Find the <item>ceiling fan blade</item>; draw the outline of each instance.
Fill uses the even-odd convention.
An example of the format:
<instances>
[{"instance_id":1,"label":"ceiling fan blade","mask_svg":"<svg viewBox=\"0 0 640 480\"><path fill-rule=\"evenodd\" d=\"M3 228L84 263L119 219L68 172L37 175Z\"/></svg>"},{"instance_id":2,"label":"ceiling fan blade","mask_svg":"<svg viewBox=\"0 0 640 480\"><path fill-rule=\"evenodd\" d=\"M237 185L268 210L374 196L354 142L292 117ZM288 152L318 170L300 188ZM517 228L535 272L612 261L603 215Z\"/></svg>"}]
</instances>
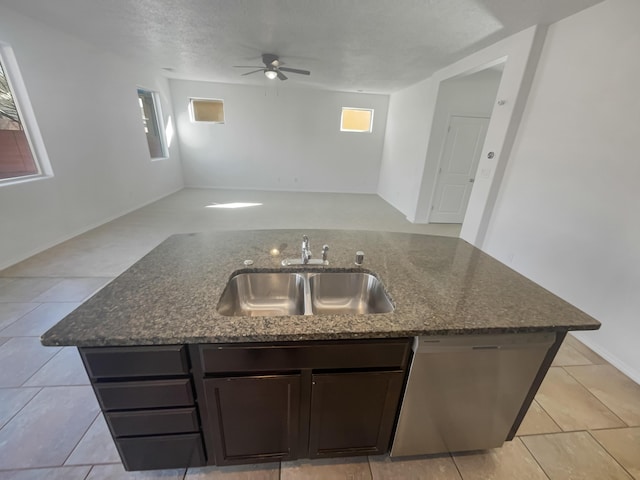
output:
<instances>
[{"instance_id":1,"label":"ceiling fan blade","mask_svg":"<svg viewBox=\"0 0 640 480\"><path fill-rule=\"evenodd\" d=\"M280 70L281 69L276 69L277 75L280 80L283 80L281 81L287 80L288 77L283 74Z\"/></svg>"},{"instance_id":2,"label":"ceiling fan blade","mask_svg":"<svg viewBox=\"0 0 640 480\"><path fill-rule=\"evenodd\" d=\"M265 69L261 68L257 70L256 70L241 74L241 76L244 76L259 72L263 71Z\"/></svg>"},{"instance_id":3,"label":"ceiling fan blade","mask_svg":"<svg viewBox=\"0 0 640 480\"><path fill-rule=\"evenodd\" d=\"M285 67L280 67L279 69L287 72L305 75L310 75L310 71L298 69L291 68Z\"/></svg>"},{"instance_id":4,"label":"ceiling fan blade","mask_svg":"<svg viewBox=\"0 0 640 480\"><path fill-rule=\"evenodd\" d=\"M259 66L253 65L255 66L233 66L233 68L263 68L265 67Z\"/></svg>"}]
</instances>

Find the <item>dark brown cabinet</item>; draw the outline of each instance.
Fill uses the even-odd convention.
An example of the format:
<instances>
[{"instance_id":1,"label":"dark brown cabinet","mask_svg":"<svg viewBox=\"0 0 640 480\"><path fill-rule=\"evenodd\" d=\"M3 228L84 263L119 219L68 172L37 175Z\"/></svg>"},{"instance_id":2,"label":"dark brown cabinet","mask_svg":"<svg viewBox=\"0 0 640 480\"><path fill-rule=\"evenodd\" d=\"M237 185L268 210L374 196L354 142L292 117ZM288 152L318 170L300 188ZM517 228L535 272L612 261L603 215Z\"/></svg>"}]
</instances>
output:
<instances>
[{"instance_id":1,"label":"dark brown cabinet","mask_svg":"<svg viewBox=\"0 0 640 480\"><path fill-rule=\"evenodd\" d=\"M263 343L79 348L81 355L126 470L140 470L236 464L335 456L377 454L388 450L410 353L410 339L377 339Z\"/></svg>"},{"instance_id":2,"label":"dark brown cabinet","mask_svg":"<svg viewBox=\"0 0 640 480\"><path fill-rule=\"evenodd\" d=\"M271 460L285 460L297 458L300 406L300 375L270 375L264 376L235 377L203 380L206 399L206 406L214 429L213 434L216 463L220 465L248 461L257 462Z\"/></svg>"},{"instance_id":3,"label":"dark brown cabinet","mask_svg":"<svg viewBox=\"0 0 640 480\"><path fill-rule=\"evenodd\" d=\"M193 381L190 372L186 346L172 346L119 347L99 348L79 348L82 358L126 471L175 468L207 465L200 424L195 403Z\"/></svg>"},{"instance_id":4,"label":"dark brown cabinet","mask_svg":"<svg viewBox=\"0 0 640 480\"><path fill-rule=\"evenodd\" d=\"M313 374L312 385L309 442L309 457L325 457L349 455L381 454L387 452L403 381L403 371L395 372L380 372L321 374Z\"/></svg>"},{"instance_id":5,"label":"dark brown cabinet","mask_svg":"<svg viewBox=\"0 0 640 480\"><path fill-rule=\"evenodd\" d=\"M410 339L364 340L301 342L286 342L270 344L236 344L200 345L190 348L197 395L206 401L199 403L210 464L224 465L295 459L384 453L388 450L410 352Z\"/></svg>"}]
</instances>

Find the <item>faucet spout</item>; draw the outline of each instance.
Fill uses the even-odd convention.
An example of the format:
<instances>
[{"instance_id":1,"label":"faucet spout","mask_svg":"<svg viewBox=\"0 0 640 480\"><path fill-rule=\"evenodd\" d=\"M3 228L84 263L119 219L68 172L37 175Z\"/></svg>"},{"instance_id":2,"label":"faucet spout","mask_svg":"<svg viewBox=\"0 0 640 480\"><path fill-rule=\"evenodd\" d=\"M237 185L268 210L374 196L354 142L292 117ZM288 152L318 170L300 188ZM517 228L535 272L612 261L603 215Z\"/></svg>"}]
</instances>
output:
<instances>
[{"instance_id":1,"label":"faucet spout","mask_svg":"<svg viewBox=\"0 0 640 480\"><path fill-rule=\"evenodd\" d=\"M302 247L301 258L303 264L308 264L312 256L312 254L310 250L309 241L308 237L305 235L303 235Z\"/></svg>"},{"instance_id":2,"label":"faucet spout","mask_svg":"<svg viewBox=\"0 0 640 480\"><path fill-rule=\"evenodd\" d=\"M322 258L312 259L312 253L310 248L308 235L302 235L301 255L297 258L286 258L281 261L282 266L303 265L319 265L326 266L330 264L327 258L329 247L328 245L324 245L322 249Z\"/></svg>"}]
</instances>

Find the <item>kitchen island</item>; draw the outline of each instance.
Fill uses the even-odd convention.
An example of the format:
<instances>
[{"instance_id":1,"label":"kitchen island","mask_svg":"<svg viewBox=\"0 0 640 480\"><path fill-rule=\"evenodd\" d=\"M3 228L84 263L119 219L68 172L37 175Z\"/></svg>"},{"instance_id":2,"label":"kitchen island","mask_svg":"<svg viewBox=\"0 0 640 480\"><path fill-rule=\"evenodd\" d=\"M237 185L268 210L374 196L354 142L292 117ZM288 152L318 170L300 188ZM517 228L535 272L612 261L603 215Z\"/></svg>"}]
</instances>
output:
<instances>
[{"instance_id":1,"label":"kitchen island","mask_svg":"<svg viewBox=\"0 0 640 480\"><path fill-rule=\"evenodd\" d=\"M126 468L133 470L179 466L218 465L311 457L384 453L389 449L410 360L413 336L505 335L551 333L555 340L538 366L505 440L512 438L567 331L599 329L599 322L460 239L400 233L326 230L266 230L184 234L170 237L42 336L43 345L77 345ZM395 308L391 313L347 315L223 316L217 310L218 302L230 278L241 272L301 271L361 271L373 273L383 284ZM330 244L329 265L281 266L282 259L299 257L302 233L309 236L312 250L319 251L322 244ZM365 251L363 266L353 265L356 251Z\"/></svg>"}]
</instances>

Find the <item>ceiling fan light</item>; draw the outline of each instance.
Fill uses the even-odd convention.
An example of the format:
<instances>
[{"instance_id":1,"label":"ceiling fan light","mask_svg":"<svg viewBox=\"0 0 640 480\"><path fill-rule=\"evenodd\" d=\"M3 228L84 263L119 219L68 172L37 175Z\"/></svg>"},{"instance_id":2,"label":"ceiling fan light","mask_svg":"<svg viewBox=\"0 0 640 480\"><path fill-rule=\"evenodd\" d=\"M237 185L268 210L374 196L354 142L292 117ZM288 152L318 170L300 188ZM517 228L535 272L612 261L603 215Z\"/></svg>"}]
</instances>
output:
<instances>
[{"instance_id":1,"label":"ceiling fan light","mask_svg":"<svg viewBox=\"0 0 640 480\"><path fill-rule=\"evenodd\" d=\"M278 75L276 71L274 70L265 70L265 72L264 72L266 77L271 80L275 79Z\"/></svg>"}]
</instances>

